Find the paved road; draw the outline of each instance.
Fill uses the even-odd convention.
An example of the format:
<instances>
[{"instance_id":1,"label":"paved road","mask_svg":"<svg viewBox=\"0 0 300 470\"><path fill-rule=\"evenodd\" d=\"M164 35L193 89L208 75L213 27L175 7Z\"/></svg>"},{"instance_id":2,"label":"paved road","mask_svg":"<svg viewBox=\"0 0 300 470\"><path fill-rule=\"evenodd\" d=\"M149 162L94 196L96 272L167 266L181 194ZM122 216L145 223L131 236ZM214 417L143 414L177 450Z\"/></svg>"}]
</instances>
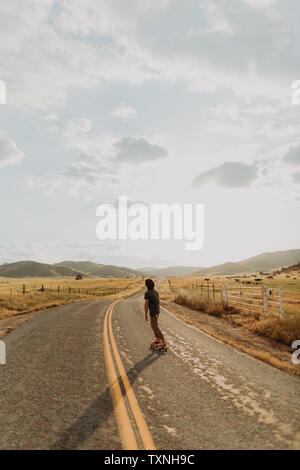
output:
<instances>
[{"instance_id":1,"label":"paved road","mask_svg":"<svg viewBox=\"0 0 300 470\"><path fill-rule=\"evenodd\" d=\"M168 449L253 449L300 448L300 415L299 410L300 380L296 377L278 370L247 356L187 325L163 309L160 323L170 346L168 354L160 354L147 348L152 338L150 327L144 320L142 295L112 305L112 301L99 301L71 304L43 312L17 328L5 338L7 349L7 365L0 365L0 449L119 449L128 447Z\"/></svg>"}]
</instances>

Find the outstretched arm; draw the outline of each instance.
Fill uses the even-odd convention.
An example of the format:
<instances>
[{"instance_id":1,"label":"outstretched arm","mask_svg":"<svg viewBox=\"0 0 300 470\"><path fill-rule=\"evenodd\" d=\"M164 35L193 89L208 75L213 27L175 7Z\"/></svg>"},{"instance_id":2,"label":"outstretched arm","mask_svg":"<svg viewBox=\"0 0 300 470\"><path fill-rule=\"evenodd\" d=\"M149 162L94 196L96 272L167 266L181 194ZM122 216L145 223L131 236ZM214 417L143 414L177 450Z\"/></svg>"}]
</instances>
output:
<instances>
[{"instance_id":1,"label":"outstretched arm","mask_svg":"<svg viewBox=\"0 0 300 470\"><path fill-rule=\"evenodd\" d=\"M149 308L148 299L145 299L145 303L144 307L145 313L145 321L148 321L148 314Z\"/></svg>"}]
</instances>

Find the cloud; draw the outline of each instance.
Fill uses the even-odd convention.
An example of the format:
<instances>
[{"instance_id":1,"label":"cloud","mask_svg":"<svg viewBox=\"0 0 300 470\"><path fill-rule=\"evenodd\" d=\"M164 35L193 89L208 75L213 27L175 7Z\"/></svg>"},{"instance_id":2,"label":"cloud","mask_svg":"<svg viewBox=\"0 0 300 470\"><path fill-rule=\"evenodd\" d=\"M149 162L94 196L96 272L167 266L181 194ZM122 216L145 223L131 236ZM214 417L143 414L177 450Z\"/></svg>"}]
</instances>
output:
<instances>
[{"instance_id":1,"label":"cloud","mask_svg":"<svg viewBox=\"0 0 300 470\"><path fill-rule=\"evenodd\" d=\"M299 33L294 19L300 10L297 4L287 7L284 15L280 14L280 2L272 0L217 1L219 2L189 0L182 2L165 0L160 2L130 0L130 15L125 1L123 6L117 0L89 0L88 5L80 0L43 0L29 0L21 3L17 0L11 0L0 5L1 53L0 66L9 89L9 99L12 104L35 108L55 107L66 103L67 95L75 89L84 90L99 86L105 81L120 81L139 85L148 80L185 80L189 89L200 92L228 88L248 99L254 96L271 96L278 101L288 95L287 84L299 75L297 49L289 46L299 42Z\"/></svg>"},{"instance_id":2,"label":"cloud","mask_svg":"<svg viewBox=\"0 0 300 470\"><path fill-rule=\"evenodd\" d=\"M62 136L65 147L74 151L74 159L69 165L62 169L49 172L39 178L29 177L26 184L30 187L41 185L45 190L46 194L52 194L57 191L63 191L76 196L80 194L86 199L91 197L91 189L99 190L99 187L103 188L108 186L117 182L116 171L111 162L113 155L113 145L117 139L113 135L94 130L92 120L85 118L71 118L65 125L62 131Z\"/></svg>"},{"instance_id":3,"label":"cloud","mask_svg":"<svg viewBox=\"0 0 300 470\"><path fill-rule=\"evenodd\" d=\"M292 166L299 166L300 164L300 144L299 146L290 148L283 158L282 159L282 163Z\"/></svg>"},{"instance_id":4,"label":"cloud","mask_svg":"<svg viewBox=\"0 0 300 470\"><path fill-rule=\"evenodd\" d=\"M189 89L200 93L211 91L230 89L237 95L250 100L257 96L270 96L278 102L288 94L287 85L298 73L297 52L288 45L298 40L298 34L293 19L295 6L286 9L285 15L281 15L280 8L275 2L262 0L263 12L261 8L252 8L259 5L260 0L244 2L239 0L211 2L197 2L189 0L183 3L177 2L167 2L164 9L156 13L155 22L141 14L134 27L131 23L132 36L136 42L136 48L152 68L159 70L162 76L168 79L176 77L185 79L190 85ZM131 16L127 21L135 21Z\"/></svg>"},{"instance_id":5,"label":"cloud","mask_svg":"<svg viewBox=\"0 0 300 470\"><path fill-rule=\"evenodd\" d=\"M45 189L46 194L52 194L58 191L63 191L75 196L82 194L85 200L87 200L92 197L91 187L97 190L107 188L119 181L116 175L116 171L101 158L101 156L94 155L90 155L82 153L69 167L59 171L55 171L48 173L39 179L29 178L27 182L28 186L36 186L37 183L42 185Z\"/></svg>"},{"instance_id":6,"label":"cloud","mask_svg":"<svg viewBox=\"0 0 300 470\"><path fill-rule=\"evenodd\" d=\"M15 143L2 133L0 133L0 167L4 167L12 165L18 164L23 160L25 156L23 152L17 147Z\"/></svg>"},{"instance_id":7,"label":"cloud","mask_svg":"<svg viewBox=\"0 0 300 470\"><path fill-rule=\"evenodd\" d=\"M0 27L1 31L0 58L0 69L5 71L2 78L6 81L8 90L8 104L39 109L53 108L65 104L68 94L75 89L85 90L101 85L104 80L121 79L133 83L140 83L153 75L148 67L147 71L132 48L122 43L118 30L119 17L111 15L106 1L100 6L98 1L91 0L89 8L81 1L62 0L59 5L53 0L26 0L21 4L16 0L11 0L9 5L0 4ZM94 40L87 36L91 31Z\"/></svg>"},{"instance_id":8,"label":"cloud","mask_svg":"<svg viewBox=\"0 0 300 470\"><path fill-rule=\"evenodd\" d=\"M29 259L44 263L54 263L64 261L67 259L74 259L80 261L90 260L96 262L103 262L104 256L109 262L109 254L113 251L118 250L119 246L115 241L105 240L105 243L98 240L97 243L89 243L79 242L67 243L33 242L13 242L1 243L0 250L0 264L14 262L22 260L29 260Z\"/></svg>"},{"instance_id":9,"label":"cloud","mask_svg":"<svg viewBox=\"0 0 300 470\"><path fill-rule=\"evenodd\" d=\"M88 119L82 118L72 118L67 124L64 130L63 135L64 137L71 138L76 137L74 136L85 134L91 131L92 127L92 121Z\"/></svg>"},{"instance_id":10,"label":"cloud","mask_svg":"<svg viewBox=\"0 0 300 470\"><path fill-rule=\"evenodd\" d=\"M44 116L45 121L54 122L58 121L58 117L57 114L53 113L49 113Z\"/></svg>"},{"instance_id":11,"label":"cloud","mask_svg":"<svg viewBox=\"0 0 300 470\"><path fill-rule=\"evenodd\" d=\"M268 7L273 4L274 4L279 0L241 0L245 3L251 6L258 8L263 8Z\"/></svg>"},{"instance_id":12,"label":"cloud","mask_svg":"<svg viewBox=\"0 0 300 470\"><path fill-rule=\"evenodd\" d=\"M144 138L132 138L126 137L114 144L117 151L116 159L123 162L136 162L151 161L159 159L165 157L167 154L166 150L162 147L150 143Z\"/></svg>"},{"instance_id":13,"label":"cloud","mask_svg":"<svg viewBox=\"0 0 300 470\"><path fill-rule=\"evenodd\" d=\"M207 26L203 28L203 31L207 33L221 33L230 35L236 33L236 28L226 17L218 7L218 6L209 0L203 0L200 5L203 9L206 16Z\"/></svg>"},{"instance_id":14,"label":"cloud","mask_svg":"<svg viewBox=\"0 0 300 470\"><path fill-rule=\"evenodd\" d=\"M135 109L131 107L127 104L125 103L121 103L120 105L115 108L114 109L111 113L112 116L119 118L124 121L126 121L133 117L136 113Z\"/></svg>"},{"instance_id":15,"label":"cloud","mask_svg":"<svg viewBox=\"0 0 300 470\"><path fill-rule=\"evenodd\" d=\"M113 144L118 140L113 134L93 129L93 124L91 120L86 118L73 118L67 122L67 123L62 131L62 136L66 147L75 151L80 154L89 155L96 155L101 159L106 161L113 156Z\"/></svg>"},{"instance_id":16,"label":"cloud","mask_svg":"<svg viewBox=\"0 0 300 470\"><path fill-rule=\"evenodd\" d=\"M296 172L292 174L292 182L295 183L300 184L300 172Z\"/></svg>"},{"instance_id":17,"label":"cloud","mask_svg":"<svg viewBox=\"0 0 300 470\"><path fill-rule=\"evenodd\" d=\"M62 135L65 146L75 152L76 158L65 169L52 171L38 178L31 177L27 178L27 185L32 188L40 184L45 190L46 194L52 194L58 191L63 191L75 196L82 195L85 199L93 197L94 192L100 191L113 191L112 185L116 186L122 180L120 176L122 172L120 165L116 165L116 161L123 162L142 162L156 160L164 157L168 154L163 147L151 143L145 138L135 138L125 137L120 140L116 135L95 130L92 121L86 118L73 118L67 122L62 131Z\"/></svg>"},{"instance_id":18,"label":"cloud","mask_svg":"<svg viewBox=\"0 0 300 470\"><path fill-rule=\"evenodd\" d=\"M201 186L210 182L215 182L219 186L230 188L237 188L246 187L250 186L253 181L257 178L258 173L258 169L255 164L251 165L239 162L226 162L221 165L208 170L202 173L195 178L193 182L193 186Z\"/></svg>"}]
</instances>

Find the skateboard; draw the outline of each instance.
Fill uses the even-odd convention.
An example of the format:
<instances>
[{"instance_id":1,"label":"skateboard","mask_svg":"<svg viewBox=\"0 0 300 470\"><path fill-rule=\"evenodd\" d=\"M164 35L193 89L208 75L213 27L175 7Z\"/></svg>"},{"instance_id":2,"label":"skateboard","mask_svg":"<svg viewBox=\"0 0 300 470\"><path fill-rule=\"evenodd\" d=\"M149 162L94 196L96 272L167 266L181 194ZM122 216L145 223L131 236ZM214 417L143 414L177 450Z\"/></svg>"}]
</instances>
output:
<instances>
[{"instance_id":1,"label":"skateboard","mask_svg":"<svg viewBox=\"0 0 300 470\"><path fill-rule=\"evenodd\" d=\"M168 347L166 346L167 345L163 346L158 343L159 344L155 344L151 343L150 345L150 349L154 349L160 352L165 352L165 354L168 350Z\"/></svg>"}]
</instances>

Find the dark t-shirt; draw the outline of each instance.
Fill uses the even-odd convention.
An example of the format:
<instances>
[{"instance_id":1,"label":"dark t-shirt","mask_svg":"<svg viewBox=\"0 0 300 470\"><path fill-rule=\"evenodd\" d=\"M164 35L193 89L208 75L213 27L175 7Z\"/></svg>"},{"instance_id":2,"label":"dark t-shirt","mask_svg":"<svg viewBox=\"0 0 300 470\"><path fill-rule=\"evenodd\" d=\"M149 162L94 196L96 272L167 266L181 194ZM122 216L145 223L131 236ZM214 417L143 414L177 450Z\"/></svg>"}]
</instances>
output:
<instances>
[{"instance_id":1,"label":"dark t-shirt","mask_svg":"<svg viewBox=\"0 0 300 470\"><path fill-rule=\"evenodd\" d=\"M144 298L144 299L148 300L149 309L151 317L152 316L158 316L160 312L159 299L159 295L157 291L148 289L145 293Z\"/></svg>"}]
</instances>

